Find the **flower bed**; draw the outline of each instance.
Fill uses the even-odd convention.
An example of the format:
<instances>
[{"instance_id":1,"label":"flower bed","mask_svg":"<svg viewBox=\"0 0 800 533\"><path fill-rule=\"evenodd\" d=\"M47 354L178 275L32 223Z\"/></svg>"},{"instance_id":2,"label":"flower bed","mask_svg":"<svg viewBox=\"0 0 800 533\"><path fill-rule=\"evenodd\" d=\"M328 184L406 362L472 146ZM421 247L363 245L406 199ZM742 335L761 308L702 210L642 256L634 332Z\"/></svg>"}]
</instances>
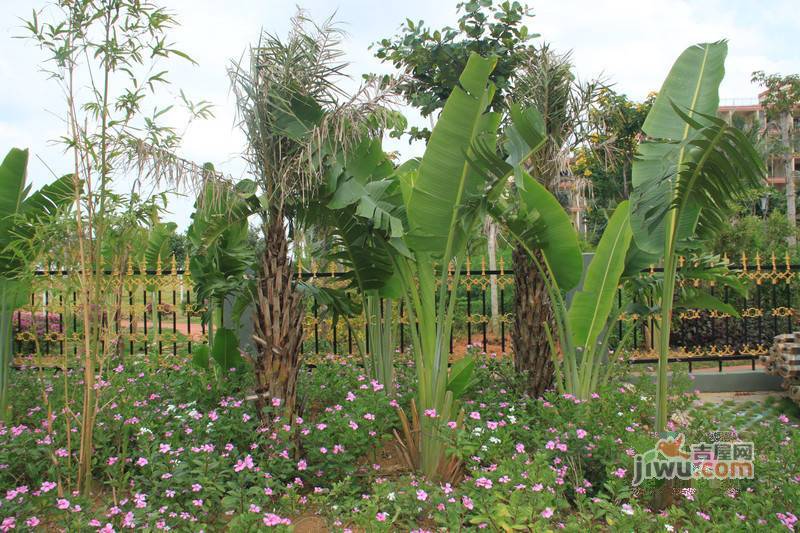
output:
<instances>
[{"instance_id":1,"label":"flower bed","mask_svg":"<svg viewBox=\"0 0 800 533\"><path fill-rule=\"evenodd\" d=\"M463 426L451 429L449 449L464 459L463 479L458 484L437 484L416 476L404 466L391 433L398 423L394 405L408 402L409 367L402 367L395 399L353 365L324 362L301 378L302 415L293 426L278 420L270 429L259 428L252 404L246 402L247 376L236 372L224 384L180 361L154 372L135 360L113 370L109 381L100 383L104 407L97 423L93 499L80 498L71 493L78 445L70 432L77 422L64 412L63 374L37 370L16 372L12 378L16 418L0 431L0 531L46 528L71 531L153 529L256 531L264 528L285 529L308 521L320 529L368 531L403 530L604 530L626 531L731 530L770 531L795 528L800 489L800 433L793 407L779 403L744 407L738 404L692 407L694 395L674 392L672 410L684 413L671 424L691 441L702 440L709 431L736 431L739 438L753 441L756 452L755 479L724 482L697 481L679 489L674 507L653 511L654 483L645 483L638 495L631 489L633 455L652 448L653 392L650 385L624 385L624 376L586 402L552 394L540 399L527 399L507 361L487 361L479 371L479 387L467 396ZM78 374L68 373L70 409L77 410ZM43 392L48 397L51 420L41 402Z\"/></svg>"}]
</instances>

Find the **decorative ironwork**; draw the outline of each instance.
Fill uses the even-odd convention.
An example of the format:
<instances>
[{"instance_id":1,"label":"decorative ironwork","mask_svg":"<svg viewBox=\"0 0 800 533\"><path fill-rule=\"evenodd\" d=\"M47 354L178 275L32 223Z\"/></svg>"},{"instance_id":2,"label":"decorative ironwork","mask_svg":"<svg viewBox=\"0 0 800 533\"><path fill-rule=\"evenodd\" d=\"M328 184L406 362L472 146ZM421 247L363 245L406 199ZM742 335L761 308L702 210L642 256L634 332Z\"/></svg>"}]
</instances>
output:
<instances>
[{"instance_id":1,"label":"decorative ironwork","mask_svg":"<svg viewBox=\"0 0 800 533\"><path fill-rule=\"evenodd\" d=\"M691 362L702 360L744 360L753 362L766 352L774 336L796 330L796 275L800 267L792 264L788 254L780 258L772 253L767 261L758 253L751 258L742 253L738 265L728 265L750 290L746 298L706 280L682 278L683 286L704 287L738 310L738 316L716 310L687 309L675 314L672 335L673 359ZM197 301L187 257L181 266L174 256L167 261L159 261L153 271L129 261L120 271L108 272L100 279L108 299L92 312L102 313L108 331L108 339L126 353L191 353L193 344L206 342L205 303ZM509 325L514 321L513 308L514 277L500 256L496 270L489 270L483 257L478 265L469 257L463 269L457 277L453 263L448 263L446 280L449 291L457 291L455 321L450 346L451 352L463 352L467 346L474 346L489 353L509 353L511 349ZM77 354L80 348L83 311L77 297L79 282L77 272L38 272L33 282L29 301L14 313L15 347L20 357L38 350L42 356L60 356ZM325 305L310 300L304 323L306 334L305 352L319 356L359 354L364 345L369 325L360 317L333 320ZM649 362L655 357L652 351L659 317L653 314L627 313L623 311L618 317L621 332L625 323L636 325L628 355L632 361ZM307 283L344 289L348 282L333 264L321 265L312 260L307 269L298 259L296 275ZM402 352L409 348L411 322L402 302L394 301L397 348ZM622 310L633 298L619 289L618 302ZM659 269L652 264L641 276L655 276ZM497 307L492 311L491 287L496 287ZM678 264L684 268L689 261L681 256Z\"/></svg>"}]
</instances>

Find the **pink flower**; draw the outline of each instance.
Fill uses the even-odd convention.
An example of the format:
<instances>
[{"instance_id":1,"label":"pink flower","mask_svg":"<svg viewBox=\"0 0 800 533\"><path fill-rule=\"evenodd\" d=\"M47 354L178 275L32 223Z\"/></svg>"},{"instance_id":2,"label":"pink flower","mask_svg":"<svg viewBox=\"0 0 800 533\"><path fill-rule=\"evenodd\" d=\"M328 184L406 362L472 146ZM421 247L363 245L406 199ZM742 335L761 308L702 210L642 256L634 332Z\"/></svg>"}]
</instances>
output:
<instances>
[{"instance_id":1,"label":"pink flower","mask_svg":"<svg viewBox=\"0 0 800 533\"><path fill-rule=\"evenodd\" d=\"M784 414L781 414L778 418L778 420L782 423L787 424L789 421L788 417Z\"/></svg>"},{"instance_id":2,"label":"pink flower","mask_svg":"<svg viewBox=\"0 0 800 533\"><path fill-rule=\"evenodd\" d=\"M423 490L420 489L416 491L416 496L419 501L426 501L428 497L428 494Z\"/></svg>"},{"instance_id":3,"label":"pink flower","mask_svg":"<svg viewBox=\"0 0 800 533\"><path fill-rule=\"evenodd\" d=\"M170 444L162 443L159 446L159 452L163 454L169 453L171 449L171 448Z\"/></svg>"},{"instance_id":4,"label":"pink flower","mask_svg":"<svg viewBox=\"0 0 800 533\"><path fill-rule=\"evenodd\" d=\"M385 522L388 517L388 513L384 512L378 512L376 515L376 520L379 522Z\"/></svg>"},{"instance_id":5,"label":"pink flower","mask_svg":"<svg viewBox=\"0 0 800 533\"><path fill-rule=\"evenodd\" d=\"M701 511L697 511L696 514L700 517L707 521L709 521L711 516Z\"/></svg>"},{"instance_id":6,"label":"pink flower","mask_svg":"<svg viewBox=\"0 0 800 533\"><path fill-rule=\"evenodd\" d=\"M582 439L586 437L588 433L585 430L581 429L577 429L576 432L577 438Z\"/></svg>"},{"instance_id":7,"label":"pink flower","mask_svg":"<svg viewBox=\"0 0 800 533\"><path fill-rule=\"evenodd\" d=\"M469 417L472 419L476 420L480 420L481 418L480 413L476 411L472 411L474 412L470 412Z\"/></svg>"},{"instance_id":8,"label":"pink flower","mask_svg":"<svg viewBox=\"0 0 800 533\"><path fill-rule=\"evenodd\" d=\"M424 415L431 418L436 418L437 416L436 410L434 409L427 409L424 411Z\"/></svg>"},{"instance_id":9,"label":"pink flower","mask_svg":"<svg viewBox=\"0 0 800 533\"><path fill-rule=\"evenodd\" d=\"M613 476L614 475L619 478L624 478L626 474L626 469L620 468L619 468L613 472Z\"/></svg>"},{"instance_id":10,"label":"pink flower","mask_svg":"<svg viewBox=\"0 0 800 533\"><path fill-rule=\"evenodd\" d=\"M297 464L297 468L299 471L303 471L307 469L307 462L303 459L301 459Z\"/></svg>"},{"instance_id":11,"label":"pink flower","mask_svg":"<svg viewBox=\"0 0 800 533\"><path fill-rule=\"evenodd\" d=\"M516 452L520 454L525 453L525 448L524 444L520 443L517 443L515 447Z\"/></svg>"},{"instance_id":12,"label":"pink flower","mask_svg":"<svg viewBox=\"0 0 800 533\"><path fill-rule=\"evenodd\" d=\"M202 485L197 483L195 483L191 485L191 488L192 492L200 492L202 489Z\"/></svg>"},{"instance_id":13,"label":"pink flower","mask_svg":"<svg viewBox=\"0 0 800 533\"><path fill-rule=\"evenodd\" d=\"M281 399L279 398L272 398L271 402L273 407L280 407L281 403Z\"/></svg>"},{"instance_id":14,"label":"pink flower","mask_svg":"<svg viewBox=\"0 0 800 533\"><path fill-rule=\"evenodd\" d=\"M58 500L57 498L57 508L61 510L65 510L69 508L71 503L67 500L63 498L59 498Z\"/></svg>"},{"instance_id":15,"label":"pink flower","mask_svg":"<svg viewBox=\"0 0 800 533\"><path fill-rule=\"evenodd\" d=\"M471 510L474 508L474 504L472 500L468 496L464 495L463 497L462 495L462 503L467 510Z\"/></svg>"},{"instance_id":16,"label":"pink flower","mask_svg":"<svg viewBox=\"0 0 800 533\"><path fill-rule=\"evenodd\" d=\"M29 518L25 522L28 527L35 527L39 525L41 521L35 516L33 516Z\"/></svg>"},{"instance_id":17,"label":"pink flower","mask_svg":"<svg viewBox=\"0 0 800 533\"><path fill-rule=\"evenodd\" d=\"M248 454L243 460L239 460L234 467L234 472L240 472L245 469L252 470L254 467L254 463L251 455Z\"/></svg>"},{"instance_id":18,"label":"pink flower","mask_svg":"<svg viewBox=\"0 0 800 533\"><path fill-rule=\"evenodd\" d=\"M264 524L269 527L273 527L279 525L290 525L291 523L290 519L282 518L276 514L270 513L266 513L263 519Z\"/></svg>"},{"instance_id":19,"label":"pink flower","mask_svg":"<svg viewBox=\"0 0 800 533\"><path fill-rule=\"evenodd\" d=\"M149 464L149 462L146 458L142 457L139 457L136 462L136 465L140 467L143 467Z\"/></svg>"},{"instance_id":20,"label":"pink flower","mask_svg":"<svg viewBox=\"0 0 800 533\"><path fill-rule=\"evenodd\" d=\"M480 487L480 488L491 489L493 485L492 481L490 479L483 477L479 477L475 482L475 486Z\"/></svg>"},{"instance_id":21,"label":"pink flower","mask_svg":"<svg viewBox=\"0 0 800 533\"><path fill-rule=\"evenodd\" d=\"M550 507L546 507L541 513L542 518L548 518L552 517L554 513L552 509Z\"/></svg>"},{"instance_id":22,"label":"pink flower","mask_svg":"<svg viewBox=\"0 0 800 533\"><path fill-rule=\"evenodd\" d=\"M194 499L192 502L194 506L198 507L202 507L204 500L202 499Z\"/></svg>"},{"instance_id":23,"label":"pink flower","mask_svg":"<svg viewBox=\"0 0 800 533\"><path fill-rule=\"evenodd\" d=\"M457 428L457 423L454 421L448 421L447 424L448 427L453 430Z\"/></svg>"},{"instance_id":24,"label":"pink flower","mask_svg":"<svg viewBox=\"0 0 800 533\"><path fill-rule=\"evenodd\" d=\"M634 511L631 505L626 503L627 504L622 504L621 508L624 513L629 515L633 515Z\"/></svg>"}]
</instances>

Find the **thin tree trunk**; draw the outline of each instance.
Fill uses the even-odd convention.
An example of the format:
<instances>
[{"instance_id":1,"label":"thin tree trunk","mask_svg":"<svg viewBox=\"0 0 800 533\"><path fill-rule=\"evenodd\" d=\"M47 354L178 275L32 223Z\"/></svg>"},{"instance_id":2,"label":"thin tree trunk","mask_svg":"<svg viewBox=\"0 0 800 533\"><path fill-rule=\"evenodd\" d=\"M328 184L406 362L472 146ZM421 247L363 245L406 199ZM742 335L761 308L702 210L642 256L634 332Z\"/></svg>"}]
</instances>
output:
<instances>
[{"instance_id":1,"label":"thin tree trunk","mask_svg":"<svg viewBox=\"0 0 800 533\"><path fill-rule=\"evenodd\" d=\"M529 394L534 397L540 396L553 382L554 368L550 354L550 350L545 330L545 324L553 324L553 313L544 281L532 260L523 247L517 246L513 252L513 259L515 283L515 316L512 332L515 368L518 372L526 374Z\"/></svg>"},{"instance_id":2,"label":"thin tree trunk","mask_svg":"<svg viewBox=\"0 0 800 533\"><path fill-rule=\"evenodd\" d=\"M490 293L490 308L491 314L490 323L490 331L493 337L497 337L499 333L499 307L498 292L497 275L491 274L489 279ZM490 217L486 217L485 230L487 238L487 251L489 267L490 271L497 271L497 225Z\"/></svg>"},{"instance_id":3,"label":"thin tree trunk","mask_svg":"<svg viewBox=\"0 0 800 533\"><path fill-rule=\"evenodd\" d=\"M259 416L264 424L270 421L270 413L279 412L290 422L293 418L296 401L296 385L301 359L304 311L301 295L295 288L294 272L288 256L288 243L282 217L279 213L273 216L265 234L265 248L262 258L261 270L258 282L254 334L258 353L255 366L257 405ZM275 406L274 402L280 401L280 410L269 408Z\"/></svg>"},{"instance_id":4,"label":"thin tree trunk","mask_svg":"<svg viewBox=\"0 0 800 533\"><path fill-rule=\"evenodd\" d=\"M791 114L787 112L783 112L780 117L782 141L786 150L783 157L784 163L784 171L786 178L786 184L785 188L787 203L787 217L792 231L788 237L787 242L790 247L796 246L796 197L794 176L793 161L790 134Z\"/></svg>"}]
</instances>

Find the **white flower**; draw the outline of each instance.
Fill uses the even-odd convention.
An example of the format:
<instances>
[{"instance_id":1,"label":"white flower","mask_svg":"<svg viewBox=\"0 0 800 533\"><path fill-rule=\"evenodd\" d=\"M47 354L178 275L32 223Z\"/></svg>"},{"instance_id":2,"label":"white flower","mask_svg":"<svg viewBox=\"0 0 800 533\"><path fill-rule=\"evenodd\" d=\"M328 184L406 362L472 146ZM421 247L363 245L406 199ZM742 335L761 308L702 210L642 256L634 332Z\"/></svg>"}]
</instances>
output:
<instances>
[{"instance_id":1,"label":"white flower","mask_svg":"<svg viewBox=\"0 0 800 533\"><path fill-rule=\"evenodd\" d=\"M480 449L485 452L488 450L487 446L483 445L482 445Z\"/></svg>"},{"instance_id":2,"label":"white flower","mask_svg":"<svg viewBox=\"0 0 800 533\"><path fill-rule=\"evenodd\" d=\"M515 424L517 420L515 416L513 415L509 415L508 417L509 421L511 424Z\"/></svg>"},{"instance_id":3,"label":"white flower","mask_svg":"<svg viewBox=\"0 0 800 533\"><path fill-rule=\"evenodd\" d=\"M501 443L501 440L498 438L493 436L489 438L489 442L494 443L492 444L497 444Z\"/></svg>"},{"instance_id":4,"label":"white flower","mask_svg":"<svg viewBox=\"0 0 800 533\"><path fill-rule=\"evenodd\" d=\"M387 499L390 501L395 501L396 497L396 496L395 492L391 492L387 495Z\"/></svg>"},{"instance_id":5,"label":"white flower","mask_svg":"<svg viewBox=\"0 0 800 533\"><path fill-rule=\"evenodd\" d=\"M674 527L673 526L669 524L665 524L665 529L670 532L674 531Z\"/></svg>"}]
</instances>

